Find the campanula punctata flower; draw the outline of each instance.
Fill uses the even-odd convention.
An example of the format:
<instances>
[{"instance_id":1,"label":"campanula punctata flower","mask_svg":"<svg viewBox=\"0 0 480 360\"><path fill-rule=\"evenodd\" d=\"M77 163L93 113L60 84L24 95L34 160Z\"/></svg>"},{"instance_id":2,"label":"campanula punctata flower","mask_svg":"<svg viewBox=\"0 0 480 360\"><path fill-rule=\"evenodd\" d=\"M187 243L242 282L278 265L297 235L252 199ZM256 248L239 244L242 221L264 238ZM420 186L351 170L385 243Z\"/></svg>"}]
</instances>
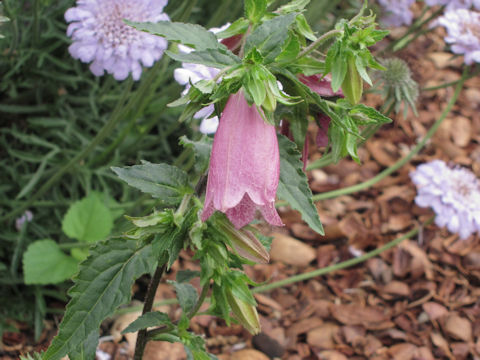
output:
<instances>
[{"instance_id":1,"label":"campanula punctata flower","mask_svg":"<svg viewBox=\"0 0 480 360\"><path fill-rule=\"evenodd\" d=\"M204 222L217 210L225 213L236 228L241 228L253 220L256 210L260 211L267 222L276 226L282 226L283 224L275 208L275 198L279 180L280 163L277 136L274 126L266 123L255 106L249 106L242 91L230 96L220 119L220 123L214 138L207 184L205 206L201 217Z\"/></svg>"}]
</instances>

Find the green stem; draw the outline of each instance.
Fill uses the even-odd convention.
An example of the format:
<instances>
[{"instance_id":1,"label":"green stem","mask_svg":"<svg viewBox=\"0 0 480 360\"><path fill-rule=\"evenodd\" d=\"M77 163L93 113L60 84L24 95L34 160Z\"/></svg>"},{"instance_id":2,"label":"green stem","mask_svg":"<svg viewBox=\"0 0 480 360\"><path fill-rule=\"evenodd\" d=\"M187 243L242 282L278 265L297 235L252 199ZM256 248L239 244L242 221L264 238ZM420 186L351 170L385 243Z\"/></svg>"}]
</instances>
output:
<instances>
[{"instance_id":1,"label":"green stem","mask_svg":"<svg viewBox=\"0 0 480 360\"><path fill-rule=\"evenodd\" d=\"M91 246L92 245L91 243L77 242L70 242L68 243L64 243L58 244L61 249L66 250L77 248L87 248Z\"/></svg>"},{"instance_id":2,"label":"green stem","mask_svg":"<svg viewBox=\"0 0 480 360\"><path fill-rule=\"evenodd\" d=\"M439 118L432 126L422 140L411 150L409 154L372 178L362 183L345 188L319 194L313 196L313 200L316 201L328 199L343 195L349 194L366 189L370 187L391 174L399 169L411 160L425 145L429 139L433 136L456 102L461 91L464 83L468 76L468 68L466 68L460 80L457 85L455 92Z\"/></svg>"},{"instance_id":3,"label":"green stem","mask_svg":"<svg viewBox=\"0 0 480 360\"><path fill-rule=\"evenodd\" d=\"M0 222L22 213L47 191L70 170L74 167L99 145L113 130L119 121L123 118L124 114L129 112L134 105L134 101L128 102L126 106L122 106L129 94L133 83L132 79L130 78L125 87L123 93L110 117L109 121L105 124L84 150L79 153L52 176L48 181L43 184L37 192L33 195L23 204L0 219Z\"/></svg>"},{"instance_id":4,"label":"green stem","mask_svg":"<svg viewBox=\"0 0 480 360\"><path fill-rule=\"evenodd\" d=\"M298 59L308 54L314 50L317 47L330 38L342 33L342 31L340 30L330 30L318 38L307 47L300 52L297 57L297 59Z\"/></svg>"},{"instance_id":5,"label":"green stem","mask_svg":"<svg viewBox=\"0 0 480 360\"><path fill-rule=\"evenodd\" d=\"M421 91L432 91L448 87L458 84L462 79L461 77L460 79L435 86L423 88L422 87ZM467 80L476 76L479 74L480 74L480 66L476 71L472 72L466 79Z\"/></svg>"},{"instance_id":6,"label":"green stem","mask_svg":"<svg viewBox=\"0 0 480 360\"><path fill-rule=\"evenodd\" d=\"M326 267L309 272L290 277L285 279L262 286L257 287L253 289L254 293L266 292L274 289L298 282L306 280L356 265L380 254L385 251L390 249L396 246L404 240L410 238L419 233L420 227L416 228L411 230L402 236L391 241L383 246L369 252L361 256ZM429 224L433 221L433 217L423 224L425 226Z\"/></svg>"}]
</instances>

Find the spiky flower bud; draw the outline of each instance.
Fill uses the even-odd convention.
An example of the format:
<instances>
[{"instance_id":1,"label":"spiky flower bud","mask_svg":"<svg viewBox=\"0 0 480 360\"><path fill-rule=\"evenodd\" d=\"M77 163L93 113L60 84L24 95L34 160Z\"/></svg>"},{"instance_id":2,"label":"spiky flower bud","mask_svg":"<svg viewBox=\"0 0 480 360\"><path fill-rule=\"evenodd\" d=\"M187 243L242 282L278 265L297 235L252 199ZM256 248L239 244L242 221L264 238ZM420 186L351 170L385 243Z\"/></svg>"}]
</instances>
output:
<instances>
[{"instance_id":1,"label":"spiky flower bud","mask_svg":"<svg viewBox=\"0 0 480 360\"><path fill-rule=\"evenodd\" d=\"M396 113L399 113L402 103L404 104L403 114L405 118L408 111L408 107L410 107L415 115L417 115L415 103L416 103L419 93L418 84L412 79L412 75L408 64L404 61L398 58L389 58L381 60L381 64L387 69L384 71L377 71L374 75L377 81L375 85L376 89L380 88L380 92L385 102L385 108L388 108L393 105Z\"/></svg>"}]
</instances>

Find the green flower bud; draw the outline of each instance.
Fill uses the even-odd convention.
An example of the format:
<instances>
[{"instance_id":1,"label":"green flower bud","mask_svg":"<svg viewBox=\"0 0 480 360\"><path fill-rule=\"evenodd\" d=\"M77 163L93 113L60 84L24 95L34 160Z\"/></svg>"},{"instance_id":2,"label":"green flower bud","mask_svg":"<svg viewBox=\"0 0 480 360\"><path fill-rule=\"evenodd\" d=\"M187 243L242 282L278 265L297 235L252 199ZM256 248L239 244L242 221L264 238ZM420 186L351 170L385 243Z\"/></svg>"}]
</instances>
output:
<instances>
[{"instance_id":1,"label":"green flower bud","mask_svg":"<svg viewBox=\"0 0 480 360\"><path fill-rule=\"evenodd\" d=\"M231 308L235 318L241 325L253 335L258 334L261 329L259 318L256 307L238 298L233 295L229 288L226 293L227 300Z\"/></svg>"},{"instance_id":2,"label":"green flower bud","mask_svg":"<svg viewBox=\"0 0 480 360\"><path fill-rule=\"evenodd\" d=\"M363 90L363 80L360 75L356 67L354 54L349 54L347 64L347 72L341 87L344 94L347 99L350 103L355 105L359 102L362 96Z\"/></svg>"}]
</instances>

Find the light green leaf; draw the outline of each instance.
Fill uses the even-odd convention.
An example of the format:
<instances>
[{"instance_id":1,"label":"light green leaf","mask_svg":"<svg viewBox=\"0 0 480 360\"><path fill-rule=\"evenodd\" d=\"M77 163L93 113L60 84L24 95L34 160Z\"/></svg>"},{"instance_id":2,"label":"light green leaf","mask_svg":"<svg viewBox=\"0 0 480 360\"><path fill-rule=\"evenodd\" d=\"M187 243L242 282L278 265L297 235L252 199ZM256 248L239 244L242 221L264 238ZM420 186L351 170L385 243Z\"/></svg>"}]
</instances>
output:
<instances>
[{"instance_id":1,"label":"light green leaf","mask_svg":"<svg viewBox=\"0 0 480 360\"><path fill-rule=\"evenodd\" d=\"M211 32L199 25L195 24L188 24L179 22L161 21L154 23L148 23L135 22L124 20L126 24L132 26L138 30L164 37L166 40L171 41L178 42L193 48L199 51L209 49L217 49L223 47L223 45L219 43L217 37Z\"/></svg>"},{"instance_id":2,"label":"light green leaf","mask_svg":"<svg viewBox=\"0 0 480 360\"><path fill-rule=\"evenodd\" d=\"M76 273L78 266L78 261L72 257L65 254L60 248L57 243L52 240L47 239L34 242L30 244L23 256L23 266L25 281L26 284L53 284L62 282L70 278Z\"/></svg>"},{"instance_id":3,"label":"light green leaf","mask_svg":"<svg viewBox=\"0 0 480 360\"><path fill-rule=\"evenodd\" d=\"M62 222L62 231L68 236L84 242L94 242L105 239L110 233L113 227L113 217L109 209L104 204L96 194L92 194L87 197L72 204L66 214Z\"/></svg>"},{"instance_id":4,"label":"light green leaf","mask_svg":"<svg viewBox=\"0 0 480 360\"><path fill-rule=\"evenodd\" d=\"M280 179L277 191L277 196L282 199L288 202L292 208L300 212L304 221L315 231L324 236L324 230L319 218L317 210L312 200L312 194L308 184L307 178L303 170L303 164L300 158L300 154L296 148L295 144L282 135L279 135L280 161Z\"/></svg>"},{"instance_id":5,"label":"light green leaf","mask_svg":"<svg viewBox=\"0 0 480 360\"><path fill-rule=\"evenodd\" d=\"M280 13L284 14L292 12L298 12L303 10L310 2L310 0L292 0L292 1L280 7L277 11Z\"/></svg>"},{"instance_id":6,"label":"light green leaf","mask_svg":"<svg viewBox=\"0 0 480 360\"><path fill-rule=\"evenodd\" d=\"M117 307L129 301L131 296L131 288L135 279L146 273L152 273L158 261L152 256L151 245L142 245L137 247L137 243L131 240L115 239L100 243L90 250L90 257L81 264L79 273L74 280L75 284L69 291L71 299L67 306L65 315L60 325L58 334L53 340L42 360L59 360L64 356L75 351L86 341L85 336L93 331L98 331L101 323L105 318L112 315Z\"/></svg>"},{"instance_id":7,"label":"light green leaf","mask_svg":"<svg viewBox=\"0 0 480 360\"><path fill-rule=\"evenodd\" d=\"M240 63L240 59L234 54L228 50L222 49L207 49L205 50L193 51L189 53L174 53L167 50L166 54L175 60L188 63L202 64L207 66L221 69L222 68Z\"/></svg>"},{"instance_id":8,"label":"light green leaf","mask_svg":"<svg viewBox=\"0 0 480 360\"><path fill-rule=\"evenodd\" d=\"M228 38L238 34L242 34L245 33L248 28L249 24L249 20L244 18L240 18L235 21L226 29L220 32L216 33L217 38L222 39Z\"/></svg>"},{"instance_id":9,"label":"light green leaf","mask_svg":"<svg viewBox=\"0 0 480 360\"><path fill-rule=\"evenodd\" d=\"M244 1L245 11L245 16L254 24L255 24L260 21L261 17L262 18L266 11L268 3L267 0L246 0Z\"/></svg>"},{"instance_id":10,"label":"light green leaf","mask_svg":"<svg viewBox=\"0 0 480 360\"><path fill-rule=\"evenodd\" d=\"M171 320L167 314L162 312L149 312L144 314L128 325L122 332L122 334L133 332L150 327L165 325L171 324Z\"/></svg>"},{"instance_id":11,"label":"light green leaf","mask_svg":"<svg viewBox=\"0 0 480 360\"><path fill-rule=\"evenodd\" d=\"M193 189L189 186L187 174L182 170L176 167L165 164L154 164L144 161L142 165L136 165L122 168L116 167L111 168L119 177L130 185L142 191L162 200L166 205L174 205L179 204L185 194L192 193Z\"/></svg>"},{"instance_id":12,"label":"light green leaf","mask_svg":"<svg viewBox=\"0 0 480 360\"><path fill-rule=\"evenodd\" d=\"M247 39L245 50L247 54L254 46L262 54L265 59L265 63L272 62L279 55L282 50L282 46L288 37L288 31L290 26L295 20L296 14L294 13L276 17L263 23L257 28L252 33Z\"/></svg>"},{"instance_id":13,"label":"light green leaf","mask_svg":"<svg viewBox=\"0 0 480 360\"><path fill-rule=\"evenodd\" d=\"M191 284L187 283L179 283L175 281L168 281L174 286L177 298L182 309L184 314L188 315L195 305L197 301L198 297L197 291Z\"/></svg>"}]
</instances>

